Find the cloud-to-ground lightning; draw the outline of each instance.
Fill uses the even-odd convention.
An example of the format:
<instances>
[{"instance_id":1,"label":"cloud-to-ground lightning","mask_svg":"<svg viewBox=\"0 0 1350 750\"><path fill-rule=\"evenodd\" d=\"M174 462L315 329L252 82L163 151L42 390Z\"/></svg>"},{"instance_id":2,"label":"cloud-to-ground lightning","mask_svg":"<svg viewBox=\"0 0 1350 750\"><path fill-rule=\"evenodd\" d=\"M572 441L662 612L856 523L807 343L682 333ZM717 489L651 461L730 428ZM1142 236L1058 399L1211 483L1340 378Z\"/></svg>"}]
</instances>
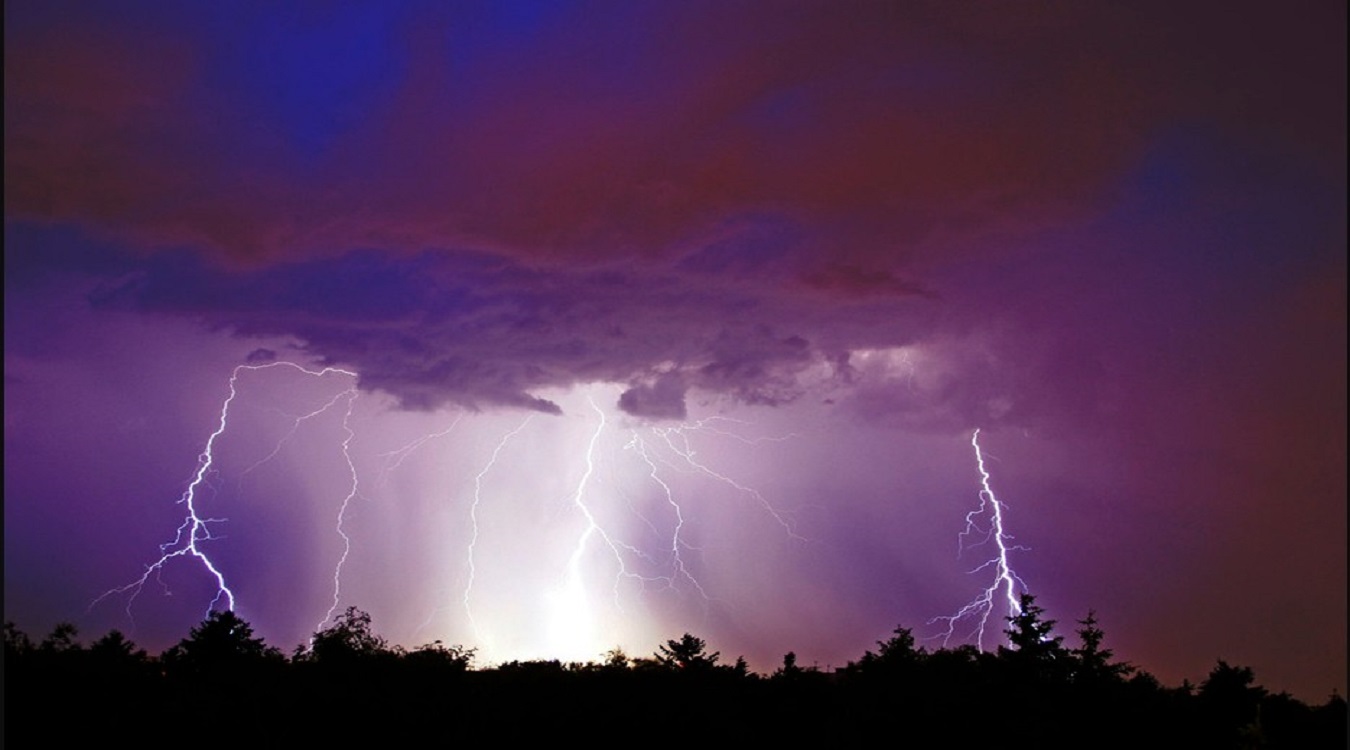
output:
<instances>
[{"instance_id":1,"label":"cloud-to-ground lightning","mask_svg":"<svg viewBox=\"0 0 1350 750\"><path fill-rule=\"evenodd\" d=\"M345 436L340 447L350 475L350 488L340 505L336 518L335 529L342 542L342 551L334 567L333 580L333 596L329 609L316 626L316 630L320 630L332 619L340 604L342 593L342 572L351 551L351 539L345 529L346 514L352 501L360 494L358 473L351 455L350 446L356 434L349 424L357 395L356 390L349 390L347 408L343 416L342 427Z\"/></svg>"},{"instance_id":2,"label":"cloud-to-ground lightning","mask_svg":"<svg viewBox=\"0 0 1350 750\"><path fill-rule=\"evenodd\" d=\"M560 590L553 597L554 613L550 629L550 638L558 648L577 648L580 643L593 639L594 624L590 615L590 609L581 564L592 539L598 535L613 556L616 564L613 589L614 606L622 611L619 586L623 578L637 579L644 584L654 579L635 573L628 568L623 554L625 550L641 554L638 550L622 542L597 519L587 494L588 487L595 472L597 459L597 445L608 424L607 414L588 396L588 404L597 417L597 426L587 443L584 471L570 497L572 506L580 512L585 522L584 528L574 545L566 566L565 578Z\"/></svg>"},{"instance_id":3,"label":"cloud-to-ground lightning","mask_svg":"<svg viewBox=\"0 0 1350 750\"><path fill-rule=\"evenodd\" d=\"M584 657L594 638L594 603L587 561L600 543L613 559L612 601L615 609L624 612L623 581L635 581L645 593L655 584L675 592L682 583L696 591L706 613L709 595L683 557L690 545L683 537L686 519L672 489L661 476L657 461L669 465L671 460L653 455L648 427L633 428L618 460L636 455L645 469L643 474L659 488L659 496L674 513L673 528L664 534L636 508L630 509L644 524L666 541L667 548L655 553L642 544L625 542L625 532L614 525L613 492L624 492L617 487L600 488L598 475L612 458L601 449L612 432L612 416L590 395L584 402L595 419L584 440L580 475L567 495L567 509L581 518L581 526L573 542L556 588L547 597L550 612L548 636L555 654L561 649ZM487 497L487 480L508 444L529 427L533 414L502 436L474 478L468 516L467 580L462 595L463 612L478 643L489 653L493 652L493 637L476 613L475 601L478 596L478 548L481 543L479 516ZM421 627L426 628L444 606L433 611ZM741 442L756 443L760 441L725 432ZM655 566L662 569L653 573L643 566Z\"/></svg>"},{"instance_id":4,"label":"cloud-to-ground lightning","mask_svg":"<svg viewBox=\"0 0 1350 750\"><path fill-rule=\"evenodd\" d=\"M650 592L654 583L661 589L677 592L685 585L696 593L706 618L712 597L689 565L684 553L693 548L685 538L687 514L657 464L707 476L755 498L786 531L790 538L799 539L782 513L772 506L761 493L699 462L689 438L690 431L706 430L751 445L788 438L749 438L711 426L719 417L680 427L634 427L623 447L623 454L634 455L641 461L645 477L659 488L656 496L673 514L665 534L638 510L633 509L639 520L661 539L664 549L659 551L625 541L623 531L609 523L606 501L614 499L600 489L596 473L603 457L598 448L609 429L610 417L590 396L586 401L597 422L586 443L583 471L569 497L571 507L581 515L584 524L566 564L563 581L551 599L554 613L550 635L555 648L575 649L578 654L595 635L584 561L598 542L613 556L613 605L619 613L625 610L620 586L625 580L638 582L641 592Z\"/></svg>"},{"instance_id":5,"label":"cloud-to-ground lightning","mask_svg":"<svg viewBox=\"0 0 1350 750\"><path fill-rule=\"evenodd\" d=\"M598 641L594 583L589 562L601 543L614 560L603 564L613 575L612 606L622 614L627 603L621 587L624 581L637 582L639 595L661 590L696 595L705 618L716 595L699 578L696 546L687 539L696 517L682 502L667 472L704 476L750 498L790 539L801 540L790 515L773 505L761 491L708 464L696 447L699 433L752 446L801 436L748 437L736 426L748 423L717 415L673 426L633 425L623 441L615 441L614 421L592 394L583 401L593 416L585 438L581 472L568 496L567 509L582 521L555 588L547 596L546 641L556 654L581 657L604 645ZM218 450L245 398L240 377L250 372L286 367L310 377L344 376L353 382L299 415L281 412L290 421L272 448L241 472L247 474L277 457L303 424L336 409L343 409L338 443L343 461L343 494L332 525L341 543L331 577L331 597L316 630L328 623L344 601L344 573L354 544L348 528L351 507L368 485L377 487L413 453L459 426L465 415L457 415L449 425L383 454L374 486L361 473L353 453L358 436L353 416L359 396L355 372L336 368L310 369L288 362L236 366L230 377L228 394L181 500L187 511L174 539L160 547L160 555L137 580L101 594L90 607L111 596L128 593L127 613L145 585L177 557L196 557L217 587L206 610L237 607L236 591L227 584L226 570L208 554L206 542L222 538L211 529L226 520L204 514L203 494L219 471ZM993 492L978 431L970 435L980 480L979 507L966 514L966 524L959 537L964 552L992 542L993 556L970 572L993 570L994 579L982 593L952 616L934 619L945 623L944 643L963 634L983 649L987 622L1004 600L1009 614L1018 613L1018 593L1026 588L1008 561L1014 547L1005 528L1005 507ZM530 427L537 415L530 415L502 434L464 494L466 535L465 575L458 604L477 645L492 652L494 636L475 610L480 604L481 516L489 496L489 480L509 445ZM640 469L639 496L660 504L662 521L646 515L636 504L628 509L660 541L632 539L611 503L629 494L621 483L609 487L605 466L612 461L626 461ZM454 605L436 607L418 630L431 626L432 619ZM619 450L613 457L601 449L608 444Z\"/></svg>"},{"instance_id":6,"label":"cloud-to-ground lightning","mask_svg":"<svg viewBox=\"0 0 1350 750\"><path fill-rule=\"evenodd\" d=\"M502 451L509 442L529 425L535 415L530 414L517 427L505 434L497 444L486 463L475 477L473 498L469 508L470 538L467 548L467 578L462 598L463 606L472 631L481 644L485 639L480 629L474 614L471 602L476 575L476 562L475 555L480 533L478 514L482 501L483 479L494 467ZM424 628L438 612L438 610L431 614L423 624Z\"/></svg>"},{"instance_id":7,"label":"cloud-to-ground lightning","mask_svg":"<svg viewBox=\"0 0 1350 750\"><path fill-rule=\"evenodd\" d=\"M604 535L589 507L586 497L586 490L595 469L595 454L596 444L605 427L607 421L604 412L590 399L589 404L598 417L597 425L588 442L585 457L585 468L571 496L572 505L579 510L585 520L585 527L576 542L566 565L564 581L561 590L554 595L554 612L550 629L550 638L556 646L573 646L578 639L590 639L593 624L590 617L585 588L581 572L581 562L592 536L597 533ZM613 547L606 534L605 539Z\"/></svg>"},{"instance_id":8,"label":"cloud-to-ground lightning","mask_svg":"<svg viewBox=\"0 0 1350 750\"><path fill-rule=\"evenodd\" d=\"M998 499L990 484L990 476L985 466L984 456L978 441L980 429L973 430L971 441L980 477L979 507L967 513L965 526L959 536L961 551L992 542L995 555L971 571L971 574L993 567L995 579L978 596L952 615L935 618L929 622L946 622L946 631L939 635L945 647L956 634L957 623L964 621L973 621L974 625L969 633L978 648L983 649L987 622L995 608L1000 592L1006 604L1008 616L1020 615L1019 589L1024 593L1028 589L1009 563L1009 551L1026 548L1008 544L1012 537L1006 533L1003 516L1004 506ZM967 540L973 537L983 537L972 545Z\"/></svg>"},{"instance_id":9,"label":"cloud-to-ground lightning","mask_svg":"<svg viewBox=\"0 0 1350 750\"><path fill-rule=\"evenodd\" d=\"M235 595L226 582L224 573L200 545L213 538L208 524L224 523L225 519L201 516L199 506L199 492L214 467L216 441L227 431L231 407L239 394L238 381L242 372L287 367L316 378L337 374L355 378L355 373L332 367L314 370L289 362L274 362L260 365L240 365L234 368L228 382L229 393L220 407L218 423L198 457L197 468L178 502L186 507L186 514L172 541L160 545L161 556L148 566L143 574L132 582L106 591L89 604L90 609L108 597L129 593L126 608L127 617L132 619L132 605L152 576L158 576L169 562L176 558L193 557L199 560L216 584L216 593L206 608L208 614L223 601L226 609L233 610L236 605ZM325 411L339 400L339 395L318 410L297 418L291 430L280 442L285 441L303 421ZM278 442L278 447L254 467L274 456L281 446Z\"/></svg>"}]
</instances>

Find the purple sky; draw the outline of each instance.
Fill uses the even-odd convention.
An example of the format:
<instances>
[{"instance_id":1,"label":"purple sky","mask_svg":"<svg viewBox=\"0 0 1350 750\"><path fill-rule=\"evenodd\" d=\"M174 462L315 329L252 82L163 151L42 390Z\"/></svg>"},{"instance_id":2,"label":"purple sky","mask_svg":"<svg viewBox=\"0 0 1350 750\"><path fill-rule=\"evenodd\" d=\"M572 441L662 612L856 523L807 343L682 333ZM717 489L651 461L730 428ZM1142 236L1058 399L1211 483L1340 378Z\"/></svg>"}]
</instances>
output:
<instances>
[{"instance_id":1,"label":"purple sky","mask_svg":"<svg viewBox=\"0 0 1350 750\"><path fill-rule=\"evenodd\" d=\"M687 630L769 672L790 649L806 664L843 665L902 623L925 637L991 583L988 544L961 552L958 536L981 497L971 434L976 429L1015 544L1011 563L1065 633L1093 608L1118 654L1172 683L1202 679L1218 658L1253 667L1261 683L1315 702L1346 688L1346 44L1344 3L1308 2L1288 16L1266 3L696 3L246 4L6 2L5 13L5 616L36 635L70 619L90 638L116 626L157 651L202 617L217 592L201 560L175 558L139 591L96 597L140 578L186 517L184 497L235 380L228 422L192 500L213 538L199 542L260 634L287 650L304 640L336 603L368 609L382 634L410 646L438 639L480 647L480 658L596 658L615 645L640 655Z\"/></svg>"}]
</instances>

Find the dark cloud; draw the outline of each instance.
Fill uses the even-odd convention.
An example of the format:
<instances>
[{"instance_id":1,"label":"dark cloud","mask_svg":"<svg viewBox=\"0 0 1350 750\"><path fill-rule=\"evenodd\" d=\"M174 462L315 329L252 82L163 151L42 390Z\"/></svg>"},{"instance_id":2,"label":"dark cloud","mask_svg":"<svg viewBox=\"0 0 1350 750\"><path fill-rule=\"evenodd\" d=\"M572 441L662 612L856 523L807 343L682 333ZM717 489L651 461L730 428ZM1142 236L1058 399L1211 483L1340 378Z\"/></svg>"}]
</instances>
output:
<instances>
[{"instance_id":1,"label":"dark cloud","mask_svg":"<svg viewBox=\"0 0 1350 750\"><path fill-rule=\"evenodd\" d=\"M107 282L91 297L98 306L184 316L245 336L291 337L305 357L359 371L363 388L389 392L407 408L432 409L450 402L473 408L500 406L557 412L559 407L539 397L537 391L600 380L631 385L620 405L632 415L656 419L683 417L685 391L694 388L757 404L782 404L803 396L814 382L822 382L851 347L907 341L918 317L914 299L888 297L858 307L823 294L803 296L789 278L781 285L691 274L678 264L609 264L578 268L537 267L474 253L430 252L409 256L369 251L333 259L284 264L249 270L223 271L181 254L158 255L139 270Z\"/></svg>"},{"instance_id":2,"label":"dark cloud","mask_svg":"<svg viewBox=\"0 0 1350 750\"><path fill-rule=\"evenodd\" d=\"M1344 26L1344 8L1328 2L1282 17L1257 3L1123 6L1071 3L1004 5L800 3L766 15L759 3L612 5L601 11L563 6L531 15L481 9L397 7L384 14L338 9L310 18L232 9L126 14L46 13L18 7L6 39L6 213L15 218L77 221L145 244L202 246L237 263L319 255L337 256L368 246L415 254L428 247L468 247L535 259L679 256L710 243L725 224L770 211L791 218L812 253L833 263L804 277L806 284L871 292L912 290L905 262L968 249L970 238L1016 232L1090 214L1160 126L1222 117L1317 160L1344 156L1344 56L1333 35Z\"/></svg>"},{"instance_id":3,"label":"dark cloud","mask_svg":"<svg viewBox=\"0 0 1350 750\"><path fill-rule=\"evenodd\" d=\"M803 275L800 280L806 287L842 294L872 295L876 294L895 295L924 295L929 293L919 284L902 280L890 271L843 264L830 264L820 269Z\"/></svg>"},{"instance_id":4,"label":"dark cloud","mask_svg":"<svg viewBox=\"0 0 1350 750\"><path fill-rule=\"evenodd\" d=\"M683 420L687 414L685 402L686 387L681 376L677 374L666 374L654 378L652 382L636 385L621 394L618 404L619 408L631 415L654 420Z\"/></svg>"}]
</instances>

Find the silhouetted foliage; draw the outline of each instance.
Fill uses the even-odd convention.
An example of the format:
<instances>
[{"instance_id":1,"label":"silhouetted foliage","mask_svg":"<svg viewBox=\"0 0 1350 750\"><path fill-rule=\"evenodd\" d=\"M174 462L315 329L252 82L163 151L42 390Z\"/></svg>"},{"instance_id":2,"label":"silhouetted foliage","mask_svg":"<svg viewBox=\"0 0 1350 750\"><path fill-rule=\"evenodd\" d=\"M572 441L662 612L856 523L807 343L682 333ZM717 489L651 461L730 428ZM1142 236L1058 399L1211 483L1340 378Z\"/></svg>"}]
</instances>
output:
<instances>
[{"instance_id":1,"label":"silhouetted foliage","mask_svg":"<svg viewBox=\"0 0 1350 750\"><path fill-rule=\"evenodd\" d=\"M13 621L5 621L3 628L4 649L7 659L18 658L29 655L33 650L34 646L29 637L19 629Z\"/></svg>"},{"instance_id":2,"label":"silhouetted foliage","mask_svg":"<svg viewBox=\"0 0 1350 750\"><path fill-rule=\"evenodd\" d=\"M515 677L525 676L536 679L543 677L558 677L567 671L564 665L558 660L528 660L524 661L514 660L500 664L497 668L498 672Z\"/></svg>"},{"instance_id":3,"label":"silhouetted foliage","mask_svg":"<svg viewBox=\"0 0 1350 750\"><path fill-rule=\"evenodd\" d=\"M351 605L341 614L335 616L333 622L313 635L310 646L311 657L321 663L344 663L363 658L371 658L387 652L387 642L373 631L371 615Z\"/></svg>"},{"instance_id":4,"label":"silhouetted foliage","mask_svg":"<svg viewBox=\"0 0 1350 750\"><path fill-rule=\"evenodd\" d=\"M1035 597L1024 592L1019 599L1019 613L1008 618L1011 627L1004 631L1020 659L1036 662L1045 662L1064 658L1063 637L1052 635L1056 621L1043 619L1044 609L1035 604Z\"/></svg>"},{"instance_id":5,"label":"silhouetted foliage","mask_svg":"<svg viewBox=\"0 0 1350 750\"><path fill-rule=\"evenodd\" d=\"M44 652L50 654L67 652L80 649L81 647L76 640L78 633L76 626L67 622L57 624L49 635L40 644L39 649Z\"/></svg>"},{"instance_id":6,"label":"silhouetted foliage","mask_svg":"<svg viewBox=\"0 0 1350 750\"><path fill-rule=\"evenodd\" d=\"M775 671L773 675L776 678L782 678L789 679L798 677L805 671L795 663L797 659L795 652L788 651L784 656L782 666Z\"/></svg>"},{"instance_id":7,"label":"silhouetted foliage","mask_svg":"<svg viewBox=\"0 0 1350 750\"><path fill-rule=\"evenodd\" d=\"M89 650L91 655L108 662L138 662L146 660L148 654L143 650L139 649L118 630L113 630L93 643Z\"/></svg>"},{"instance_id":8,"label":"silhouetted foliage","mask_svg":"<svg viewBox=\"0 0 1350 750\"><path fill-rule=\"evenodd\" d=\"M1063 647L1063 637L1054 634L1055 620L1046 619L1044 610L1036 604L1034 595L1024 593L1019 599L1019 613L1007 618L1010 627L1004 631L1012 648L1000 646L998 652L1001 659L1010 672L1007 678L1026 685L1018 696L1024 711L1044 711L1047 706L1061 701L1073 668L1069 652Z\"/></svg>"},{"instance_id":9,"label":"silhouetted foliage","mask_svg":"<svg viewBox=\"0 0 1350 750\"><path fill-rule=\"evenodd\" d=\"M26 739L41 731L40 746L83 746L119 738L147 745L213 730L247 745L464 744L478 727L497 745L555 741L576 729L594 727L616 738L639 736L657 726L692 728L720 743L858 746L885 740L903 746L942 744L1008 747L1071 747L1342 748L1346 746L1346 702L1337 694L1320 707L1260 688L1251 669L1220 661L1199 686L1165 687L1145 671L1115 661L1093 612L1079 623L1079 647L1066 651L1044 611L1027 595L1019 614L1009 619L1009 646L989 654L969 645L926 651L903 626L844 668L830 673L801 665L791 651L769 678L759 678L740 657L731 666L692 633L660 644L652 658L632 658L616 647L594 662L518 661L475 669L473 649L433 642L411 650L391 646L373 630L370 615L352 606L336 618L288 661L232 612L214 612L156 660L116 630L82 647L73 624L61 623L37 645L11 623L5 625L6 732Z\"/></svg>"},{"instance_id":10,"label":"silhouetted foliage","mask_svg":"<svg viewBox=\"0 0 1350 750\"><path fill-rule=\"evenodd\" d=\"M108 679L142 677L150 674L151 662L147 653L117 630L113 630L94 642L88 649L88 657L93 669Z\"/></svg>"},{"instance_id":11,"label":"silhouetted foliage","mask_svg":"<svg viewBox=\"0 0 1350 750\"><path fill-rule=\"evenodd\" d=\"M1074 676L1077 682L1084 685L1095 685L1123 679L1134 671L1134 667L1126 663L1112 663L1113 651L1101 647L1104 639L1104 632L1099 628L1094 612L1090 610L1084 620L1078 622L1082 626L1077 632L1081 645L1071 652L1076 662Z\"/></svg>"},{"instance_id":12,"label":"silhouetted foliage","mask_svg":"<svg viewBox=\"0 0 1350 750\"><path fill-rule=\"evenodd\" d=\"M916 642L911 629L897 626L891 638L877 642L878 652L874 653L870 651L865 652L859 661L848 666L853 669L866 673L894 673L902 670L911 669L927 655L923 649L914 647Z\"/></svg>"},{"instance_id":13,"label":"silhouetted foliage","mask_svg":"<svg viewBox=\"0 0 1350 750\"><path fill-rule=\"evenodd\" d=\"M283 657L279 650L269 646L260 638L254 637L252 626L231 611L216 610L211 612L200 624L192 629L188 637L164 653L162 660L170 673L186 676L200 676L210 674L237 673L281 662Z\"/></svg>"},{"instance_id":14,"label":"silhouetted foliage","mask_svg":"<svg viewBox=\"0 0 1350 750\"><path fill-rule=\"evenodd\" d=\"M1214 741L1225 744L1236 742L1259 745L1260 727L1258 721L1259 710L1266 691L1255 684L1255 675L1251 668L1231 665L1220 659L1215 667L1200 685L1197 695L1209 737Z\"/></svg>"},{"instance_id":15,"label":"silhouetted foliage","mask_svg":"<svg viewBox=\"0 0 1350 750\"><path fill-rule=\"evenodd\" d=\"M445 673L461 673L467 671L471 665L475 655L475 649L466 649L459 645L447 646L438 640L432 643L423 645L403 655L403 661L424 670Z\"/></svg>"},{"instance_id":16,"label":"silhouetted foliage","mask_svg":"<svg viewBox=\"0 0 1350 750\"><path fill-rule=\"evenodd\" d=\"M739 677L750 677L752 676L747 663L743 656L738 656L736 660L730 669L731 673Z\"/></svg>"},{"instance_id":17,"label":"silhouetted foliage","mask_svg":"<svg viewBox=\"0 0 1350 750\"><path fill-rule=\"evenodd\" d=\"M660 646L655 657L660 664L669 668L693 671L709 671L716 665L720 657L720 652L706 653L706 641L686 632L679 640L668 640L665 645Z\"/></svg>"},{"instance_id":18,"label":"silhouetted foliage","mask_svg":"<svg viewBox=\"0 0 1350 750\"><path fill-rule=\"evenodd\" d=\"M631 660L621 647L615 647L605 653L601 667L611 671L621 671L628 670L631 665Z\"/></svg>"}]
</instances>

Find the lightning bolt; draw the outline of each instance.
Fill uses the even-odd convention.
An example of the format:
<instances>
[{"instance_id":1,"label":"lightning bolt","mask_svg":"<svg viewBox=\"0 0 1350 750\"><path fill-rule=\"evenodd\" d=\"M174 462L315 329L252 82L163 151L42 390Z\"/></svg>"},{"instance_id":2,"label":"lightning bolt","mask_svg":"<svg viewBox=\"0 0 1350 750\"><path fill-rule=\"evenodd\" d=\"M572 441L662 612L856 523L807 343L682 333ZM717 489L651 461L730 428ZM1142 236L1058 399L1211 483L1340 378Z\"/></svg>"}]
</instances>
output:
<instances>
[{"instance_id":1,"label":"lightning bolt","mask_svg":"<svg viewBox=\"0 0 1350 750\"><path fill-rule=\"evenodd\" d=\"M457 427L464 415L458 414L449 426L438 432L423 435L395 450L379 455L386 460L386 464L381 468L378 484L383 484L387 474L399 468L409 456L427 442L447 435Z\"/></svg>"},{"instance_id":2,"label":"lightning bolt","mask_svg":"<svg viewBox=\"0 0 1350 750\"><path fill-rule=\"evenodd\" d=\"M993 582L976 597L953 615L935 618L930 623L943 622L947 624L946 631L939 635L945 647L954 636L957 623L968 619L976 621L972 632L977 647L983 650L986 625L1001 591L1010 617L1021 613L1017 589L1028 589L1009 564L1009 552L1027 548L1007 543L1013 538L1005 532L1003 515L1004 505L997 498L990 485L990 475L985 467L984 456L978 441L980 429L976 428L971 438L980 477L979 507L967 513L965 527L959 536L961 550L967 549L966 538L977 535L984 537L973 546L978 546L992 540L995 547L995 555L969 573L973 574L993 567L995 573ZM988 516L988 528L980 527L980 518Z\"/></svg>"},{"instance_id":3,"label":"lightning bolt","mask_svg":"<svg viewBox=\"0 0 1350 750\"><path fill-rule=\"evenodd\" d=\"M614 558L613 599L616 610L623 611L624 581L639 581L642 595L658 584L665 590L698 593L705 618L712 599L690 563L689 512L679 501L667 471L702 474L753 499L793 539L804 540L795 531L789 516L779 510L758 490L712 468L694 448L698 433L707 433L751 446L791 439L797 435L758 437L741 434L742 421L718 415L675 427L633 427L626 443L612 439L614 421L592 396L585 397L596 420L585 442L584 468L567 500L568 512L578 514L583 523L551 600L550 638L565 650L591 644L595 624L586 564L603 545ZM289 361L236 366L229 376L228 393L179 502L186 511L173 539L159 546L159 555L135 581L107 590L91 602L88 609L113 596L126 596L126 615L132 620L133 606L149 581L157 580L175 558L195 558L217 586L206 610L236 609L238 601L221 565L211 556L208 541L221 539L217 526L227 519L206 516L204 495L221 473L218 449L228 432L241 429L237 411L246 400L245 375L281 368L315 379L341 375L353 381L311 410L275 411L289 421L268 452L239 473L241 479L276 458L304 425L329 412L342 408L340 452L345 464L345 491L331 525L341 544L332 572L331 603L314 629L321 630L339 609L344 597L344 574L353 550L353 537L349 532L354 504L367 486L378 487L413 454L433 439L447 435L461 423L462 414L441 431L424 435L378 457L383 461L376 476L362 476L354 456L356 438L357 373L337 368L310 369ZM671 515L653 524L636 505L629 510L657 536L627 543L621 529L607 527L608 500L595 489L605 483L598 472L609 458L601 453L601 445L620 447L641 463L641 494L668 507ZM472 499L468 509L467 572L459 602L478 642L491 649L474 611L481 598L478 565L482 539L479 526L491 474L500 466L507 446L530 426L534 415L529 415L501 438L474 478ZM427 627L436 615L456 605L452 603L433 611L422 627Z\"/></svg>"},{"instance_id":4,"label":"lightning bolt","mask_svg":"<svg viewBox=\"0 0 1350 750\"><path fill-rule=\"evenodd\" d=\"M132 606L152 576L157 577L172 560L179 558L196 558L216 584L216 593L207 606L207 615L223 601L227 610L235 610L236 596L226 583L224 573L200 545L213 539L209 524L223 523L226 519L202 516L198 507L198 492L215 465L215 448L217 440L227 431L231 407L239 394L238 383L241 373L261 371L279 367L287 367L316 378L337 374L355 378L356 373L332 367L313 370L291 362L274 362L261 365L240 365L234 368L228 382L228 395L221 404L217 426L207 439L204 448L198 457L197 468L178 502L186 507L185 517L172 540L160 545L160 557L148 566L140 577L125 585L109 589L90 602L87 612L107 598L129 593L125 609L128 619L134 621ZM339 400L339 395L322 408L296 419L292 429L281 440L271 454L255 464L250 470L273 457L301 422L325 411Z\"/></svg>"},{"instance_id":5,"label":"lightning bolt","mask_svg":"<svg viewBox=\"0 0 1350 750\"><path fill-rule=\"evenodd\" d=\"M786 517L755 488L744 485L729 477L716 471L697 460L696 453L689 440L687 432L698 430L714 431L723 434L730 434L707 426L708 419L686 425L670 428L652 428L653 434L660 438L668 448L694 470L730 486L743 493L753 497L772 519L783 528L789 538L799 541L809 541L795 532L794 526ZM743 442L753 443L753 440L732 435ZM795 436L789 435L776 440L784 440ZM762 438L761 442L772 438Z\"/></svg>"},{"instance_id":6,"label":"lightning bolt","mask_svg":"<svg viewBox=\"0 0 1350 750\"><path fill-rule=\"evenodd\" d=\"M712 469L698 460L689 437L690 432L707 432L752 446L768 443L778 443L800 437L796 432L780 435L749 437L732 430L722 428L720 424L749 425L747 421L716 415L672 428L651 428L647 430L654 439L651 446L640 431L635 429L625 449L633 451L647 467L648 478L661 489L661 493L674 516L675 521L669 532L667 549L664 555L670 574L646 578L636 576L645 583L662 582L667 589L678 590L679 581L686 581L698 594L705 619L713 599L691 570L684 556L684 549L696 549L684 538L684 528L687 521L684 508L676 499L672 487L661 475L657 462L677 471L683 470L675 463L684 464L684 471L690 471L710 477L756 499L772 518L782 526L791 538L805 540L795 533L791 524L760 492ZM661 444L675 459L660 455ZM634 553L649 561L653 559L634 548ZM652 523L646 522L655 534L661 534Z\"/></svg>"},{"instance_id":7,"label":"lightning bolt","mask_svg":"<svg viewBox=\"0 0 1350 750\"><path fill-rule=\"evenodd\" d=\"M463 606L471 627L478 641L486 645L487 640L480 630L472 609L471 600L476 574L476 563L475 552L479 537L478 511L482 501L482 491L483 479L494 467L501 452L509 442L529 425L535 415L531 414L524 419L519 426L505 434L494 449L487 463L475 477L473 499L471 503L469 515L471 530L470 540L467 546L467 579L462 599ZM441 610L437 609L429 617L422 627L426 627Z\"/></svg>"},{"instance_id":8,"label":"lightning bolt","mask_svg":"<svg viewBox=\"0 0 1350 750\"><path fill-rule=\"evenodd\" d=\"M665 579L670 587L674 588L677 580L682 577L690 583L698 592L702 600L705 618L710 600L706 591L697 578L690 573L682 555L682 548L687 546L682 536L685 519L682 507L675 501L672 489L659 474L656 464L648 452L646 444L635 431L630 441L624 448L634 451L648 466L650 479L661 487L666 501L674 513L675 523L670 534L669 559L674 571L672 575Z\"/></svg>"},{"instance_id":9,"label":"lightning bolt","mask_svg":"<svg viewBox=\"0 0 1350 750\"><path fill-rule=\"evenodd\" d=\"M555 611L551 629L553 641L560 646L574 646L578 639L590 640L593 624L587 615L589 611L581 567L581 563L592 537L599 535L614 555L619 567L618 578L628 574L619 546L597 521L586 499L586 489L595 471L597 443L607 424L606 413L597 406L593 398L588 397L588 403L598 418L597 425L588 442L585 457L585 469L571 497L572 504L581 514L585 521L585 527L578 539L568 560L564 585L555 597ZM617 576L616 578L615 601L618 606Z\"/></svg>"},{"instance_id":10,"label":"lightning bolt","mask_svg":"<svg viewBox=\"0 0 1350 750\"><path fill-rule=\"evenodd\" d=\"M679 430L702 431L709 432L736 440L747 445L759 445L765 443L780 443L802 437L797 433L789 433L781 435L772 435L752 437L747 437L731 430L722 429L713 425L724 422L746 426L753 424L747 421L719 415L714 415L680 427Z\"/></svg>"},{"instance_id":11,"label":"lightning bolt","mask_svg":"<svg viewBox=\"0 0 1350 750\"><path fill-rule=\"evenodd\" d=\"M245 469L240 474L240 484L244 477L251 473L270 461L277 456L285 445L298 431L301 425L308 420L319 416L323 414L347 397L355 394L355 386L337 394L322 406L306 414L297 417L293 415L278 411L285 416L293 418L293 422L285 434L279 439L271 452Z\"/></svg>"},{"instance_id":12,"label":"lightning bolt","mask_svg":"<svg viewBox=\"0 0 1350 750\"><path fill-rule=\"evenodd\" d=\"M341 539L343 547L333 572L333 597L329 609L315 627L316 632L321 630L331 621L340 603L342 587L342 572L351 551L351 539L345 529L345 518L351 502L360 495L358 474L350 452L350 445L356 434L349 424L358 392L354 388L347 392L348 396L347 408L343 418L342 427L345 434L342 444L342 454L350 473L350 488L340 505L335 524L335 531Z\"/></svg>"}]
</instances>

